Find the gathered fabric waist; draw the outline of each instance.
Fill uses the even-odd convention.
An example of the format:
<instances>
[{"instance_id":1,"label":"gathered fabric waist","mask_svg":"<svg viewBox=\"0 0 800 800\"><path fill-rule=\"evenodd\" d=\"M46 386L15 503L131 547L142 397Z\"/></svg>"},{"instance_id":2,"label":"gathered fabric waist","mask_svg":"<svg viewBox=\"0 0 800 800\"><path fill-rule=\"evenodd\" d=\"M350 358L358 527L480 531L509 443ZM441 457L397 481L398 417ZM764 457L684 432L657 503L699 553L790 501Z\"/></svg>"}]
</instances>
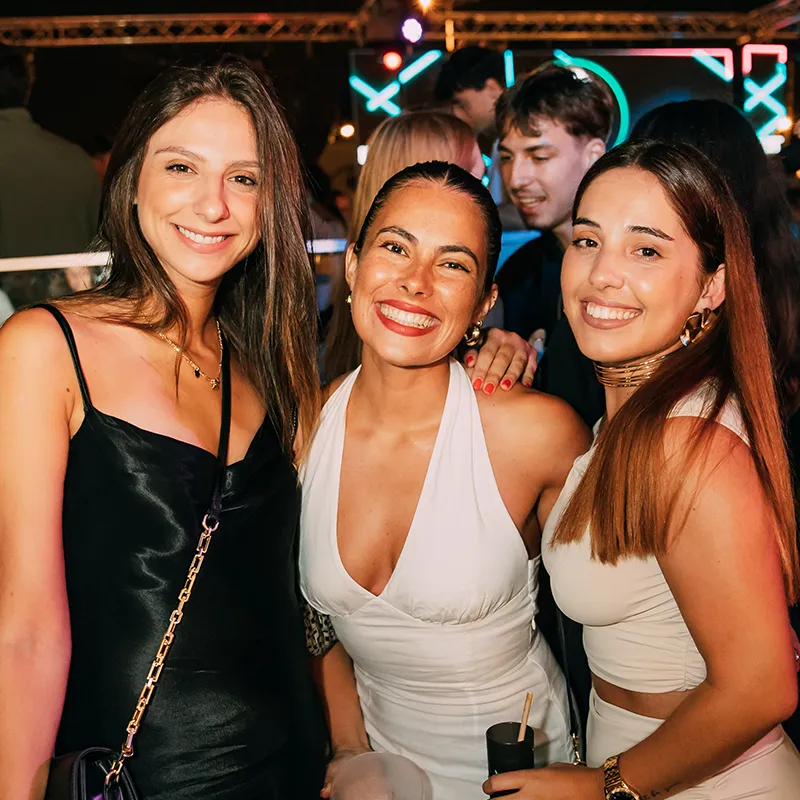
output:
<instances>
[{"instance_id":1,"label":"gathered fabric waist","mask_svg":"<svg viewBox=\"0 0 800 800\"><path fill-rule=\"evenodd\" d=\"M460 691L471 686L484 686L496 676L511 671L528 657L537 634L533 624L534 605L528 587L524 588L495 612L477 620L458 623L432 623L412 617L378 598L353 614L332 619L338 637L357 666L357 670L365 680L377 682L387 687L396 686L406 690L423 690L434 687L439 691Z\"/></svg>"}]
</instances>

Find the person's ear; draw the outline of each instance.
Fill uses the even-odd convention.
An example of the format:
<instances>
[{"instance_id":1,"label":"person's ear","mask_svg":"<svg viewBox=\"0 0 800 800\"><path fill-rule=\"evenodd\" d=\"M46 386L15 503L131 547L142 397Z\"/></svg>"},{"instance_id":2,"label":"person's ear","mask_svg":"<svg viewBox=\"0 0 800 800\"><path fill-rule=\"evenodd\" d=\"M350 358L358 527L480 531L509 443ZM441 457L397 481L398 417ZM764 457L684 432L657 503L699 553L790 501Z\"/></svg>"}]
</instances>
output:
<instances>
[{"instance_id":1,"label":"person's ear","mask_svg":"<svg viewBox=\"0 0 800 800\"><path fill-rule=\"evenodd\" d=\"M498 288L496 284L493 284L491 288L479 305L475 322L481 321L482 322L494 306L498 297Z\"/></svg>"},{"instance_id":2,"label":"person's ear","mask_svg":"<svg viewBox=\"0 0 800 800\"><path fill-rule=\"evenodd\" d=\"M695 311L701 311L705 308L712 310L718 309L725 300L726 295L725 290L725 277L726 271L725 264L720 264L712 276L706 279L705 288L699 299Z\"/></svg>"},{"instance_id":3,"label":"person's ear","mask_svg":"<svg viewBox=\"0 0 800 800\"><path fill-rule=\"evenodd\" d=\"M490 92L493 101L496 102L499 97L504 93L504 87L494 78L488 78L484 85L483 90Z\"/></svg>"},{"instance_id":4,"label":"person's ear","mask_svg":"<svg viewBox=\"0 0 800 800\"><path fill-rule=\"evenodd\" d=\"M351 291L355 281L355 276L358 265L358 257L355 251L355 244L350 244L345 255L345 279Z\"/></svg>"},{"instance_id":5,"label":"person's ear","mask_svg":"<svg viewBox=\"0 0 800 800\"><path fill-rule=\"evenodd\" d=\"M593 165L596 161L606 153L606 144L601 138L593 138L587 143L585 151L589 161L589 166Z\"/></svg>"}]
</instances>

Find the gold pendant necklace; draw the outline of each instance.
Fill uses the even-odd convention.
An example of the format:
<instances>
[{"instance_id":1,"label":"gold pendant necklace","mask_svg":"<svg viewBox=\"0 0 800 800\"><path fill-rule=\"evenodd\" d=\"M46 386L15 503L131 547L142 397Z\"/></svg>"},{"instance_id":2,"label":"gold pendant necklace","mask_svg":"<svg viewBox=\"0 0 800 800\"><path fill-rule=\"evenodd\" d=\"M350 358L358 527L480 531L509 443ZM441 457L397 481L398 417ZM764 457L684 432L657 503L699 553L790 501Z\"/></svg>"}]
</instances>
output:
<instances>
[{"instance_id":1,"label":"gold pendant necklace","mask_svg":"<svg viewBox=\"0 0 800 800\"><path fill-rule=\"evenodd\" d=\"M219 343L220 355L218 374L216 378L211 377L204 372L188 355L183 349L164 334L158 331L158 335L176 351L190 366L193 370L196 378L202 377L208 381L213 391L220 386L222 374L223 344L219 322L220 321L216 320L216 329Z\"/></svg>"}]
</instances>

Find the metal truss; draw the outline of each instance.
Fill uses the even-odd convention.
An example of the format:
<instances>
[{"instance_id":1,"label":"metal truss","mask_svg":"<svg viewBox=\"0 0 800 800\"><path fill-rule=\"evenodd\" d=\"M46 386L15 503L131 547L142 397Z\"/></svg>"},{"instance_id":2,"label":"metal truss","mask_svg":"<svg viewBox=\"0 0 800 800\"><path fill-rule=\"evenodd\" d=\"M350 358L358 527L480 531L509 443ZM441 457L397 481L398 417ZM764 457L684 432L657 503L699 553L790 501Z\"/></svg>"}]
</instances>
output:
<instances>
[{"instance_id":1,"label":"metal truss","mask_svg":"<svg viewBox=\"0 0 800 800\"><path fill-rule=\"evenodd\" d=\"M543 12L492 12L488 13L464 12L439 13L429 12L426 39L445 39L447 23L452 19L452 34L458 42L537 40L663 40L672 38L693 39L736 39L742 31L740 15L716 13L693 13Z\"/></svg>"},{"instance_id":2,"label":"metal truss","mask_svg":"<svg viewBox=\"0 0 800 800\"><path fill-rule=\"evenodd\" d=\"M363 23L356 14L346 13L326 14L284 13L150 15L22 18L0 19L0 42L9 45L40 47L142 44L244 42L362 42Z\"/></svg>"},{"instance_id":3,"label":"metal truss","mask_svg":"<svg viewBox=\"0 0 800 800\"><path fill-rule=\"evenodd\" d=\"M741 37L740 42L751 39L760 40L771 38L797 38L800 33L800 0L776 0L751 12L747 16L747 22L750 32L750 36Z\"/></svg>"},{"instance_id":4,"label":"metal truss","mask_svg":"<svg viewBox=\"0 0 800 800\"><path fill-rule=\"evenodd\" d=\"M487 41L507 42L544 40L645 41L663 41L678 38L685 40L719 40L745 42L769 39L800 38L800 0L778 0L747 14L719 13L525 12L502 12L430 11L426 19L426 41L445 41L449 49L456 43ZM250 42L348 42L364 45L371 16L378 13L380 2L366 0L358 13L283 13L148 15L0 19L0 43L33 47L53 47L132 44Z\"/></svg>"}]
</instances>

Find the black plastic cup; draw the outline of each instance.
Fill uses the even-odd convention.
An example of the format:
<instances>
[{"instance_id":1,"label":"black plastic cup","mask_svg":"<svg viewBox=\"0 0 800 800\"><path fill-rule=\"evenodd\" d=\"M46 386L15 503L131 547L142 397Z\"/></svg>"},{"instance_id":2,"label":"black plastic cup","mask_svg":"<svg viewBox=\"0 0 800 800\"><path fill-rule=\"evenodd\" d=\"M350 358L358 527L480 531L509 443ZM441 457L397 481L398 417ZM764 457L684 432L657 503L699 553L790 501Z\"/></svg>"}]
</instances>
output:
<instances>
[{"instance_id":1,"label":"black plastic cup","mask_svg":"<svg viewBox=\"0 0 800 800\"><path fill-rule=\"evenodd\" d=\"M486 730L486 735L489 777L503 773L534 768L534 731L530 726L526 726L525 735L523 742L518 742L520 722L504 722L492 725ZM492 794L492 798L516 794L511 791L503 791Z\"/></svg>"}]
</instances>

